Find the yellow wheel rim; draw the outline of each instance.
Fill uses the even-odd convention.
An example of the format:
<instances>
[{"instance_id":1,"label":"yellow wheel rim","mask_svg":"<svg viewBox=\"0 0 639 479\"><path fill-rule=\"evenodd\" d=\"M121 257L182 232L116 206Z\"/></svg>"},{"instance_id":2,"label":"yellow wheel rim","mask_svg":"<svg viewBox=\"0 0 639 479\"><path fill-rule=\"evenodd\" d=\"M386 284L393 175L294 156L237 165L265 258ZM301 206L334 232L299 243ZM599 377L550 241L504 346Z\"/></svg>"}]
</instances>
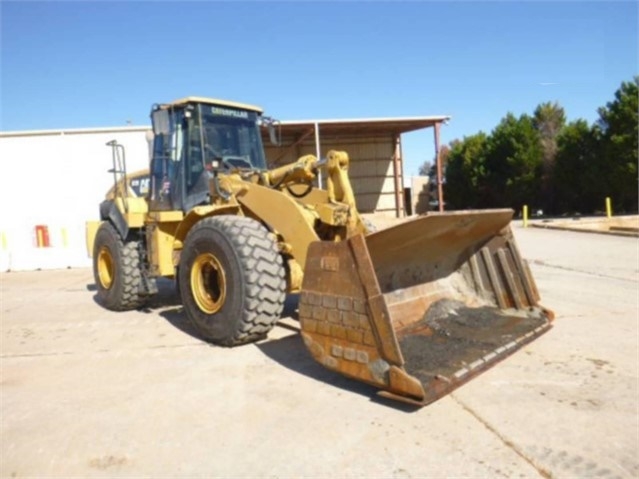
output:
<instances>
[{"instance_id":1,"label":"yellow wheel rim","mask_svg":"<svg viewBox=\"0 0 639 479\"><path fill-rule=\"evenodd\" d=\"M196 303L201 310L208 314L213 314L220 310L225 300L226 292L226 282L224 270L216 257L210 253L202 253L196 257L191 270L190 276L191 290Z\"/></svg>"},{"instance_id":2,"label":"yellow wheel rim","mask_svg":"<svg viewBox=\"0 0 639 479\"><path fill-rule=\"evenodd\" d=\"M109 289L113 283L114 273L114 263L113 258L110 250L106 246L102 246L99 251L97 260L99 280L101 284L105 289Z\"/></svg>"}]
</instances>

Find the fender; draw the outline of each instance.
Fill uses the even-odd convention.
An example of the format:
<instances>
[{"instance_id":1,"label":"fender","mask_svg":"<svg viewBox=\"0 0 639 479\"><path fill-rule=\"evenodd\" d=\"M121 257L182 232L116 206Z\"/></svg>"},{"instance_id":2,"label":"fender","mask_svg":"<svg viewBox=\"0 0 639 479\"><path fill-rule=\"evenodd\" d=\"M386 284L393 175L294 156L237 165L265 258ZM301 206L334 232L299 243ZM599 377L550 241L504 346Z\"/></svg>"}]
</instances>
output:
<instances>
[{"instance_id":1,"label":"fender","mask_svg":"<svg viewBox=\"0 0 639 479\"><path fill-rule=\"evenodd\" d=\"M291 245L291 255L301 266L305 265L309 246L312 242L319 241L317 234L313 228L314 218L311 213L306 210L290 197L277 190L253 184L250 184L242 191L237 194L237 200L246 210L249 215L267 224L270 229L280 234L285 242Z\"/></svg>"},{"instance_id":2,"label":"fender","mask_svg":"<svg viewBox=\"0 0 639 479\"><path fill-rule=\"evenodd\" d=\"M175 238L174 249L181 249L183 242L191 228L199 221L204 218L210 216L214 216L223 214L234 215L241 214L241 208L237 205L206 205L204 206L197 206L191 209L187 215L183 219L180 223L175 232Z\"/></svg>"},{"instance_id":3,"label":"fender","mask_svg":"<svg viewBox=\"0 0 639 479\"><path fill-rule=\"evenodd\" d=\"M133 197L129 197L125 199L119 197L114 199L107 199L100 204L100 219L104 221L110 221L124 240L126 239L132 228L141 228L144 226L146 217L148 212L148 205L145 198Z\"/></svg>"},{"instance_id":4,"label":"fender","mask_svg":"<svg viewBox=\"0 0 639 479\"><path fill-rule=\"evenodd\" d=\"M100 220L111 222L120 235L122 239L126 239L129 232L129 227L122 213L116 205L114 200L105 200L100 205Z\"/></svg>"}]
</instances>

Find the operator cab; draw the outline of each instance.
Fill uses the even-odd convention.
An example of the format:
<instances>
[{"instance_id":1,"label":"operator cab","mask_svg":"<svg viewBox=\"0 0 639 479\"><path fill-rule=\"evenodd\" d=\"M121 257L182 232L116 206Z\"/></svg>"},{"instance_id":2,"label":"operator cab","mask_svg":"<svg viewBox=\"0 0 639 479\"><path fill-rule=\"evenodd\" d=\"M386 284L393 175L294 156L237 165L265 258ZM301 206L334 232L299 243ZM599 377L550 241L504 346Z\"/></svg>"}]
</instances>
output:
<instances>
[{"instance_id":1,"label":"operator cab","mask_svg":"<svg viewBox=\"0 0 639 479\"><path fill-rule=\"evenodd\" d=\"M151 114L154 136L151 168L150 210L181 210L186 212L196 205L209 203L210 180L219 172L255 170L266 170L266 163L260 130L263 110L254 106L220 100L195 97L188 97L168 104L154 105Z\"/></svg>"}]
</instances>

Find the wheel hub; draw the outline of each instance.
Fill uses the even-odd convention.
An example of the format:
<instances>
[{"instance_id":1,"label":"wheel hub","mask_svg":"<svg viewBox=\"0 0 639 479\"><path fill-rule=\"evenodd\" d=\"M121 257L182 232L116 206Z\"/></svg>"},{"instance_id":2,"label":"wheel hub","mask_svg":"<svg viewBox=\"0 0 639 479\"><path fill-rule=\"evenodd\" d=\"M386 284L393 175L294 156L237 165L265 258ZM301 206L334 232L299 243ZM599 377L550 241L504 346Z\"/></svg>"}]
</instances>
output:
<instances>
[{"instance_id":1,"label":"wheel hub","mask_svg":"<svg viewBox=\"0 0 639 479\"><path fill-rule=\"evenodd\" d=\"M213 314L219 311L224 304L226 293L226 280L224 271L218 259L212 253L202 253L195 258L190 275L191 291L194 299L200 309L207 314Z\"/></svg>"},{"instance_id":2,"label":"wheel hub","mask_svg":"<svg viewBox=\"0 0 639 479\"><path fill-rule=\"evenodd\" d=\"M108 289L110 288L113 282L114 272L114 263L112 255L110 250L106 246L102 246L99 251L98 256L97 265L98 263L98 274L99 280L103 288Z\"/></svg>"}]
</instances>

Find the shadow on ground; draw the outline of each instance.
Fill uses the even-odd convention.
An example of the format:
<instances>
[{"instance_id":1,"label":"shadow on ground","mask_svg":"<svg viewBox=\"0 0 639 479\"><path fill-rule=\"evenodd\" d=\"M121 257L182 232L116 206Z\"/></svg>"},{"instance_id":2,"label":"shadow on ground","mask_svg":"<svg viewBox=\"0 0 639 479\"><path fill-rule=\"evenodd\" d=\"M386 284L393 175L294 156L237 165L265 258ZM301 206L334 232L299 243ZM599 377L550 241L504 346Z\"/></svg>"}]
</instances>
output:
<instances>
[{"instance_id":1,"label":"shadow on ground","mask_svg":"<svg viewBox=\"0 0 639 479\"><path fill-rule=\"evenodd\" d=\"M137 311L142 314L155 314L165 319L173 326L177 329L201 341L195 329L190 323L183 310L179 296L173 280L165 278L157 278L158 293L150 297L147 303L140 307ZM94 292L98 291L95 284L86 284L86 290ZM93 301L102 306L95 293L93 296Z\"/></svg>"},{"instance_id":2,"label":"shadow on ground","mask_svg":"<svg viewBox=\"0 0 639 479\"><path fill-rule=\"evenodd\" d=\"M157 281L158 293L150 297L147 303L146 303L137 310L144 313L150 313L157 309L170 306L177 306L181 304L174 281L166 278L158 278ZM93 300L99 305L101 305L97 296L97 287L93 282L86 285L86 290L95 293L93 296Z\"/></svg>"},{"instance_id":3,"label":"shadow on ground","mask_svg":"<svg viewBox=\"0 0 639 479\"><path fill-rule=\"evenodd\" d=\"M182 307L181 306L164 310L159 312L158 315L166 320L174 327L184 333L198 340L205 342L205 340L201 337L188 319Z\"/></svg>"},{"instance_id":4,"label":"shadow on ground","mask_svg":"<svg viewBox=\"0 0 639 479\"><path fill-rule=\"evenodd\" d=\"M299 320L298 312L299 298L299 294L289 294L286 298L283 311L280 317L289 317L297 321Z\"/></svg>"},{"instance_id":5,"label":"shadow on ground","mask_svg":"<svg viewBox=\"0 0 639 479\"><path fill-rule=\"evenodd\" d=\"M175 289L169 280L169 285L162 288L149 304L144 308L140 309L141 312L148 313L155 313L165 319L173 326L179 330L197 339L202 340L196 330L188 319ZM299 295L288 295L285 302L282 317L290 317L297 321L297 310L299 299ZM280 327L297 332L300 329L282 322L278 322L276 327ZM158 312L155 310L168 307L169 308Z\"/></svg>"},{"instance_id":6,"label":"shadow on ground","mask_svg":"<svg viewBox=\"0 0 639 479\"><path fill-rule=\"evenodd\" d=\"M412 406L380 397L376 395L378 389L369 385L346 377L325 368L314 360L302 342L299 326L290 322L279 321L274 328L282 328L297 333L278 339L266 339L254 344L261 352L281 366L285 367L295 372L345 391L369 398L373 402L392 407L402 412L413 412L417 409ZM184 333L198 340L203 341L186 316L173 281L161 277L158 281L158 293L152 297L146 305L137 311L144 314L156 314L167 321L174 327ZM289 294L285 301L282 317L298 321L298 312L299 294ZM95 291L95 285L89 283L86 290ZM95 302L99 304L96 293L93 297Z\"/></svg>"},{"instance_id":7,"label":"shadow on ground","mask_svg":"<svg viewBox=\"0 0 639 479\"><path fill-rule=\"evenodd\" d=\"M378 389L365 383L350 379L324 367L314 360L304 345L299 334L295 334L280 339L268 340L257 343L256 347L269 358L281 365L295 372L345 391L369 398L373 402L386 406L390 406L402 412L414 412L419 409L413 406L381 397L376 395ZM278 326L286 326L289 330L291 327L278 322Z\"/></svg>"}]
</instances>

